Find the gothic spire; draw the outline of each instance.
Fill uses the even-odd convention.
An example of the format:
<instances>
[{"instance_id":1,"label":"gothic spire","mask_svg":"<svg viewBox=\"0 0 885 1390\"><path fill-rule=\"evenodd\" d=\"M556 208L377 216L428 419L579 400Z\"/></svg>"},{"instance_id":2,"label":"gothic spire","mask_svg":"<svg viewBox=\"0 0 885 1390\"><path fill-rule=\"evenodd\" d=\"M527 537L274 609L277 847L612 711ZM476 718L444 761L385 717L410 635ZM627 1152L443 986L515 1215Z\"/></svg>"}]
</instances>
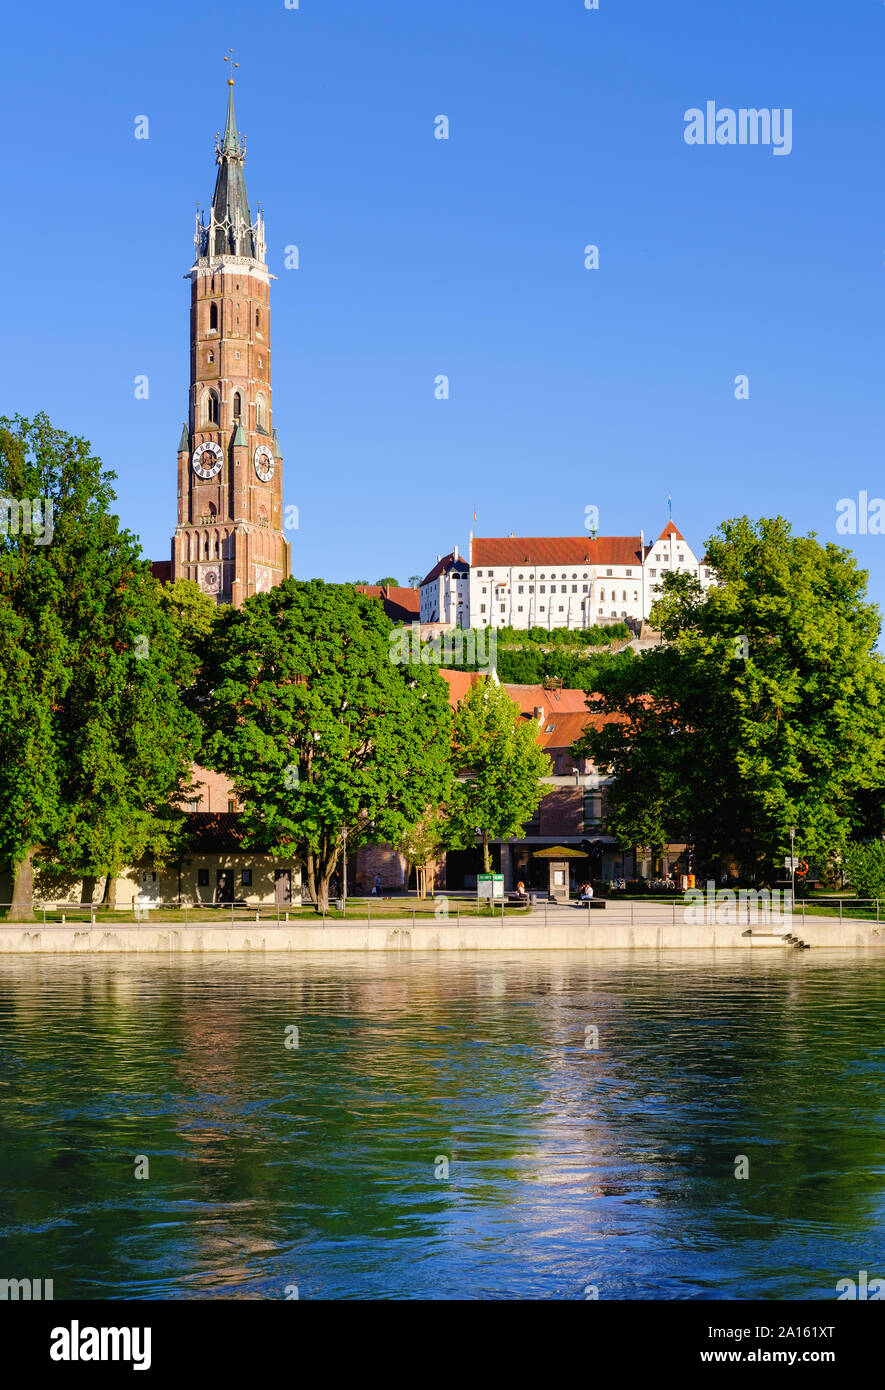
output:
<instances>
[{"instance_id":1,"label":"gothic spire","mask_svg":"<svg viewBox=\"0 0 885 1390\"><path fill-rule=\"evenodd\" d=\"M213 255L232 255L254 258L256 254L256 244L243 171L245 156L245 142L238 132L234 104L234 80L232 74L228 79L228 104L223 140L215 144L218 171L213 199L210 231L212 244L209 253ZM231 67L237 67L230 58Z\"/></svg>"}]
</instances>

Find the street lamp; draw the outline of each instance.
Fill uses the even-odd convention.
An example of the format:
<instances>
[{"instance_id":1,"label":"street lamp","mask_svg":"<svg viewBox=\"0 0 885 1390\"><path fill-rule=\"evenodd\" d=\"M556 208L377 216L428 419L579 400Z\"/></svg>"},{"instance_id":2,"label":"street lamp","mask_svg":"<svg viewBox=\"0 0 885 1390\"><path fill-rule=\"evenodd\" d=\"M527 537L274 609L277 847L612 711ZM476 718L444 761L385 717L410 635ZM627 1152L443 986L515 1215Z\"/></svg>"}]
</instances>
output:
<instances>
[{"instance_id":1,"label":"street lamp","mask_svg":"<svg viewBox=\"0 0 885 1390\"><path fill-rule=\"evenodd\" d=\"M791 864L791 908L795 901L795 861L794 846L796 827L791 825L790 829L791 854L790 858Z\"/></svg>"}]
</instances>

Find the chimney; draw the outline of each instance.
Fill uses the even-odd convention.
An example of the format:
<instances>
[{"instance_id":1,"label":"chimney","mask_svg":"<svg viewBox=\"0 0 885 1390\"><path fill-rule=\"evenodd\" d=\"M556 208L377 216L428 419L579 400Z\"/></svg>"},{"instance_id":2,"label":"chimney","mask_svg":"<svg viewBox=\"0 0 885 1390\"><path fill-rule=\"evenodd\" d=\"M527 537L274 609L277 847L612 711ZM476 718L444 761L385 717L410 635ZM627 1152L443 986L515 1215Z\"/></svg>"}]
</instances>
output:
<instances>
[{"instance_id":1,"label":"chimney","mask_svg":"<svg viewBox=\"0 0 885 1390\"><path fill-rule=\"evenodd\" d=\"M540 725L544 723L544 708L541 706L535 706L533 712L535 721Z\"/></svg>"},{"instance_id":2,"label":"chimney","mask_svg":"<svg viewBox=\"0 0 885 1390\"><path fill-rule=\"evenodd\" d=\"M459 547L456 543L453 548L453 557L456 562L459 558Z\"/></svg>"},{"instance_id":3,"label":"chimney","mask_svg":"<svg viewBox=\"0 0 885 1390\"><path fill-rule=\"evenodd\" d=\"M474 538L472 529L469 533L469 540L468 563L471 567L473 563L472 557L473 541Z\"/></svg>"}]
</instances>

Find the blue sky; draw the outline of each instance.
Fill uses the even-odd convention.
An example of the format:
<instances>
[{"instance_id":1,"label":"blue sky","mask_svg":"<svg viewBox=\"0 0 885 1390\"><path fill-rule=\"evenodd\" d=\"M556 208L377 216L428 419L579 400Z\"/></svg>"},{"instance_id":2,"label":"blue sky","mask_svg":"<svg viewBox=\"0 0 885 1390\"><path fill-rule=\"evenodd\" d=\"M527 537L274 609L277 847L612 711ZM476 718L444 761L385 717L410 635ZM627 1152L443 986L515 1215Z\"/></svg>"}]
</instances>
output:
<instances>
[{"instance_id":1,"label":"blue sky","mask_svg":"<svg viewBox=\"0 0 885 1390\"><path fill-rule=\"evenodd\" d=\"M674 519L696 549L725 516L786 514L796 528L854 547L885 607L885 536L837 537L835 504L842 496L883 495L883 335L885 280L885 5L756 0L738 5L602 0L593 12L579 0L324 0L136 6L50 3L20 8L7 30L2 99L7 200L3 412L46 410L56 424L86 436L118 478L119 513L152 558L167 558L175 519L176 449L188 393L188 271L196 201L207 207L214 183L213 134L223 124L227 49L235 47L238 121L248 140L247 189L266 211L272 302L274 415L285 459L285 501L299 506L293 572L337 580L423 573L456 541L465 548L475 506L478 534L579 534L587 505L599 506L601 534L659 533L672 492ZM793 109L793 153L781 158L765 147L688 147L683 138L685 110L705 104ZM585 244L600 246L600 269L584 270ZM434 140L434 117L448 115L452 138ZM451 399L435 400L434 377L449 375ZM286 245L300 246L301 269L284 269ZM750 399L734 400L736 375L749 376ZM149 116L150 140L134 139L135 117ZM150 399L134 399L136 375L149 376Z\"/></svg>"}]
</instances>

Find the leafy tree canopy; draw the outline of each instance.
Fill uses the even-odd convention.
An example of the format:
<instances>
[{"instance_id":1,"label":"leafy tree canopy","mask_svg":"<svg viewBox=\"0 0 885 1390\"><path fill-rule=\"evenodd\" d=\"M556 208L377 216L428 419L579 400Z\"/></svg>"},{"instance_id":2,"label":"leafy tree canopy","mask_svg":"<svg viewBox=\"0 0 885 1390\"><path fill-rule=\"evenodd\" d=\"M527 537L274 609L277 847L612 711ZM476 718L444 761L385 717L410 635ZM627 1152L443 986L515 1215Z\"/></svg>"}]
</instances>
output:
<instances>
[{"instance_id":1,"label":"leafy tree canopy","mask_svg":"<svg viewBox=\"0 0 885 1390\"><path fill-rule=\"evenodd\" d=\"M110 875L150 853L162 859L173 851L183 819L175 804L187 785L187 773L199 743L199 724L182 702L178 687L179 658L176 629L160 608L158 590L136 540L111 513L113 477L91 453L88 442L56 429L42 413L33 420L0 418L0 494L19 502L41 498L48 526L43 537L25 531L18 513L0 538L0 855L15 873L15 911L30 911L35 852L62 868L89 876Z\"/></svg>"},{"instance_id":2,"label":"leafy tree canopy","mask_svg":"<svg viewBox=\"0 0 885 1390\"><path fill-rule=\"evenodd\" d=\"M223 609L206 643L202 694L208 729L208 763L231 776L240 795L252 844L272 853L288 853L296 843L303 847L312 897L319 910L328 903L328 884L346 840L348 852L365 842L396 842L431 806L445 802L449 791L451 722L446 685L433 669L404 667L390 661L390 623L380 604L347 586L289 580L268 593L251 597L240 610Z\"/></svg>"},{"instance_id":3,"label":"leafy tree canopy","mask_svg":"<svg viewBox=\"0 0 885 1390\"><path fill-rule=\"evenodd\" d=\"M489 872L489 840L520 834L544 795L540 779L550 773L550 759L537 743L537 725L521 717L519 708L498 683L487 678L474 682L454 714L454 769L457 779L450 798L448 838L453 847L468 848L477 844L477 835L482 843L484 871Z\"/></svg>"},{"instance_id":4,"label":"leafy tree canopy","mask_svg":"<svg viewBox=\"0 0 885 1390\"><path fill-rule=\"evenodd\" d=\"M611 827L626 842L650 846L687 836L707 860L733 855L766 874L789 847L789 826L796 825L796 852L823 861L844 843L858 819L870 824L872 795L881 787L885 762L885 667L874 649L879 629L879 611L866 600L866 578L849 552L810 536L796 537L783 517L750 522L746 517L726 522L708 542L707 561L718 582L704 595L693 576L668 574L650 619L669 643L623 665L613 664L600 674L599 697L590 707L620 718L586 734L575 748L615 775L609 801Z\"/></svg>"}]
</instances>

